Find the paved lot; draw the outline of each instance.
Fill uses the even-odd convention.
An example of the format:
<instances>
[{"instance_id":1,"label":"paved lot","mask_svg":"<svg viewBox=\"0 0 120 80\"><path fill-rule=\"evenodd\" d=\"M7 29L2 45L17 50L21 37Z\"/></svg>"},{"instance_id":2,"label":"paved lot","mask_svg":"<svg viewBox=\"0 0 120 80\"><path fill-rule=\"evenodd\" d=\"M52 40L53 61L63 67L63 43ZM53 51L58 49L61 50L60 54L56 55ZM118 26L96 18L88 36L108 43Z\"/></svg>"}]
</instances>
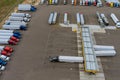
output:
<instances>
[{"instance_id":1,"label":"paved lot","mask_svg":"<svg viewBox=\"0 0 120 80\"><path fill-rule=\"evenodd\" d=\"M28 31L22 32L23 33L23 37L21 41L18 46L15 47L15 54L13 55L11 60L7 66L7 70L4 71L2 77L1 75L1 80L40 80L79 80L78 64L60 63L50 63L49 60L49 56L64 55L78 55L77 52L77 46L76 37L76 33L72 32L71 29L67 28L61 28L57 26L49 26L47 23L48 16L50 11L46 7L45 11L43 8L45 7L42 7L42 11L40 7L39 7L37 11L38 12L32 13L32 20L29 24L29 28Z\"/></svg>"},{"instance_id":2,"label":"paved lot","mask_svg":"<svg viewBox=\"0 0 120 80\"><path fill-rule=\"evenodd\" d=\"M103 68L105 75L106 80L119 80L120 77L119 76L120 71L119 66L120 68L120 61L119 63L120 57L120 48L119 50L120 46L119 44L120 44L119 38L120 40L119 33L120 35L120 31L119 30L115 31L110 30L112 31L107 31L107 33L105 34L97 34L96 32L95 37L98 45L99 44L107 45L111 45L115 46L116 52L117 50L117 55L114 57L102 57L101 59L103 67Z\"/></svg>"},{"instance_id":3,"label":"paved lot","mask_svg":"<svg viewBox=\"0 0 120 80\"><path fill-rule=\"evenodd\" d=\"M52 11L56 11L60 13L58 21L61 22L63 22L63 16L64 12L68 12L69 13L69 17L70 23L76 23L76 12L81 12L86 15L85 16L86 24L98 24L95 12L98 11L105 13L110 20L110 24L113 25L114 25L112 21L109 16L111 12L115 12L120 20L119 13L119 9L117 8L112 8L106 7L98 8L93 6L89 7L85 6L81 6L63 5L56 6L52 5L51 6L43 5L40 6L40 5L39 4L38 9L35 13L32 13L32 20L29 24L29 27L28 31L22 32L23 33L23 37L19 45L15 47L15 53L12 57L12 59L7 66L7 70L4 71L2 76L0 80L48 80L79 80L78 64L60 63L50 63L48 60L49 56L62 55L77 55L77 49L76 34L72 32L70 28L61 28L57 25L53 26L49 26L47 22L49 14ZM117 55L118 58L113 57L113 58L108 59L106 58L102 59L103 64L105 72L106 79L110 80L119 80L117 79L113 78L117 76L119 78L118 74L115 73L120 70L116 69L120 67L115 64L119 63L120 62L115 62L117 60L119 60L119 56ZM102 44L109 43L114 44L111 42L119 42L119 38L118 40L119 35L119 31L114 31L109 33L111 34L110 36L107 32L107 36L102 35L102 36L100 35L96 35L97 43ZM115 43L115 47L119 50L119 43ZM113 67L111 66L111 61L114 61L114 62L112 63L116 65ZM104 59L106 59L106 62L104 62ZM111 71L112 73L108 72ZM103 36L101 39L100 36L102 37Z\"/></svg>"}]
</instances>

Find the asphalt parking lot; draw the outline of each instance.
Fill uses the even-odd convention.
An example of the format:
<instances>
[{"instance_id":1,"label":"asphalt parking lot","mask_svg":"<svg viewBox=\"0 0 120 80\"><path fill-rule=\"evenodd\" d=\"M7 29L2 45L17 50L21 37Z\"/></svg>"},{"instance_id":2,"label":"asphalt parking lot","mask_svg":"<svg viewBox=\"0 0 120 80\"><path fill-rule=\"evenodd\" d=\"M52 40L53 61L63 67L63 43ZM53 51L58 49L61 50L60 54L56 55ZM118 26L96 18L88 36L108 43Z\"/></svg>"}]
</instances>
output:
<instances>
[{"instance_id":1,"label":"asphalt parking lot","mask_svg":"<svg viewBox=\"0 0 120 80\"><path fill-rule=\"evenodd\" d=\"M95 36L97 43L97 44L106 45L111 45L115 46L116 52L117 52L116 56L112 57L102 57L101 59L103 67L103 68L105 75L106 80L119 80L120 77L119 76L120 68L119 70L120 65L120 61L119 63L120 57L120 48L119 50L120 44L119 46L120 42L119 43L120 36L119 38L120 31L119 30L113 31L115 30L109 30L108 32L108 29L106 34L97 34L96 32Z\"/></svg>"},{"instance_id":2,"label":"asphalt parking lot","mask_svg":"<svg viewBox=\"0 0 120 80\"><path fill-rule=\"evenodd\" d=\"M15 47L15 51L10 62L7 66L7 69L4 71L2 77L1 75L1 80L40 80L79 80L78 64L60 63L53 63L49 62L49 56L64 55L78 55L77 52L77 46L76 37L76 33L72 32L71 29L65 28L61 28L57 25L55 26L51 26L47 24L48 17L50 12L47 8L47 6L45 11L41 11L41 7L39 6L37 11L34 13L32 13L32 19L30 23L29 22L29 27L27 31L22 32L23 36L23 37L18 46ZM44 8L43 6L42 8Z\"/></svg>"},{"instance_id":3,"label":"asphalt parking lot","mask_svg":"<svg viewBox=\"0 0 120 80\"><path fill-rule=\"evenodd\" d=\"M58 22L62 23L63 21L63 14L68 11L70 23L76 23L76 13L79 12L84 14L85 16L86 24L98 25L99 24L97 21L96 15L96 11L99 11L101 13L103 12L108 17L110 24L110 25L114 25L114 24L110 18L110 13L113 12L117 15L120 20L119 13L119 8L115 8L105 7L98 8L93 6L82 6L62 5L56 5L58 6L52 5L38 5L37 7L37 11L32 13L32 19L30 23L29 22L29 27L27 31L21 32L23 33L23 37L20 42L15 48L15 51L10 62L8 63L7 68L3 73L3 74L0 78L0 80L49 80L79 80L79 71L78 64L62 63L53 63L49 62L49 58L50 56L63 55L71 55L75 56L78 55L77 50L77 42L76 33L72 32L70 28L61 28L58 24L53 26L48 25L47 20L48 22L49 13L53 11L56 11L61 14L59 15ZM105 74L106 80L118 80L120 76L116 73L119 72L119 65L116 64L120 63L115 60L119 61L119 35L120 31L108 31L108 33L106 34L101 35L99 34L95 34L97 44L104 44L108 45L109 44L113 45L114 43L116 50L117 48L117 53L116 57L110 58L102 58L102 62ZM113 63L110 62L112 61Z\"/></svg>"}]
</instances>

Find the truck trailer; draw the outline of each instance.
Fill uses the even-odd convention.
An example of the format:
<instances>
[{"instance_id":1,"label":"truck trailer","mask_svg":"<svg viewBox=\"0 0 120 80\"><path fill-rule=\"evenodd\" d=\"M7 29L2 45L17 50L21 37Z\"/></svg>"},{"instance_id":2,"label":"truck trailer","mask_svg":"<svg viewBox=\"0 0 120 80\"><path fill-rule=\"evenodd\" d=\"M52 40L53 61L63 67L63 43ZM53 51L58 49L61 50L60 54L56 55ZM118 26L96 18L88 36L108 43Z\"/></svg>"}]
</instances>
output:
<instances>
[{"instance_id":1,"label":"truck trailer","mask_svg":"<svg viewBox=\"0 0 120 80\"><path fill-rule=\"evenodd\" d=\"M54 56L56 57L51 57L50 60L52 62L64 62L77 63L75 62L79 63L83 63L83 57L70 56Z\"/></svg>"},{"instance_id":2,"label":"truck trailer","mask_svg":"<svg viewBox=\"0 0 120 80\"><path fill-rule=\"evenodd\" d=\"M114 13L110 13L112 14L110 15L112 19L116 25L117 28L120 28L120 22Z\"/></svg>"}]
</instances>

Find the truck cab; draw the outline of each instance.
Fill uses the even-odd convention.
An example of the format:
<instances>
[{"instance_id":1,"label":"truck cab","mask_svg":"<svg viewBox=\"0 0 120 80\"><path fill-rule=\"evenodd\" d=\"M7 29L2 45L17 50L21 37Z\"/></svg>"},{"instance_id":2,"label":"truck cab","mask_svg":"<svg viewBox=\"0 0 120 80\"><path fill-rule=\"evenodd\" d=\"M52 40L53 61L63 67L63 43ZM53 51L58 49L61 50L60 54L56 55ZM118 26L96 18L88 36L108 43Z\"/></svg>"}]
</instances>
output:
<instances>
[{"instance_id":1,"label":"truck cab","mask_svg":"<svg viewBox=\"0 0 120 80\"><path fill-rule=\"evenodd\" d=\"M64 0L64 5L68 4L67 3L67 2L68 1Z\"/></svg>"},{"instance_id":2,"label":"truck cab","mask_svg":"<svg viewBox=\"0 0 120 80\"><path fill-rule=\"evenodd\" d=\"M4 60L5 61L9 61L10 59L11 58L4 55L0 55L0 59Z\"/></svg>"},{"instance_id":3,"label":"truck cab","mask_svg":"<svg viewBox=\"0 0 120 80\"><path fill-rule=\"evenodd\" d=\"M0 60L0 65L6 66L5 65L8 63L6 62L1 59Z\"/></svg>"},{"instance_id":4,"label":"truck cab","mask_svg":"<svg viewBox=\"0 0 120 80\"><path fill-rule=\"evenodd\" d=\"M59 62L58 56L54 56L56 57L50 57L50 62Z\"/></svg>"},{"instance_id":5,"label":"truck cab","mask_svg":"<svg viewBox=\"0 0 120 80\"><path fill-rule=\"evenodd\" d=\"M120 23L119 21L116 25L117 28L120 28Z\"/></svg>"},{"instance_id":6,"label":"truck cab","mask_svg":"<svg viewBox=\"0 0 120 80\"><path fill-rule=\"evenodd\" d=\"M9 56L13 53L8 52L4 50L2 52L1 50L1 55Z\"/></svg>"},{"instance_id":7,"label":"truck cab","mask_svg":"<svg viewBox=\"0 0 120 80\"><path fill-rule=\"evenodd\" d=\"M10 53L14 52L13 51L13 49L11 47L7 46L3 49L7 52Z\"/></svg>"},{"instance_id":8,"label":"truck cab","mask_svg":"<svg viewBox=\"0 0 120 80\"><path fill-rule=\"evenodd\" d=\"M5 66L0 65L0 71L4 71L5 70Z\"/></svg>"}]
</instances>

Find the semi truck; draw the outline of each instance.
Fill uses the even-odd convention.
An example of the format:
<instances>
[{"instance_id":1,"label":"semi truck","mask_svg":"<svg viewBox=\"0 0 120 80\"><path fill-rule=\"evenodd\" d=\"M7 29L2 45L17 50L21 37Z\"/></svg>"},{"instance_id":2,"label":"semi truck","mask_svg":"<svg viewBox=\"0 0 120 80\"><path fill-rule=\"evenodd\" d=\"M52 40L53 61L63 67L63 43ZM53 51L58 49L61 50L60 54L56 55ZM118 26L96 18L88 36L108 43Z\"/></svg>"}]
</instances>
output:
<instances>
[{"instance_id":1,"label":"semi truck","mask_svg":"<svg viewBox=\"0 0 120 80\"><path fill-rule=\"evenodd\" d=\"M0 51L6 51L8 53L12 53L14 51L13 48L12 48L9 46L0 46Z\"/></svg>"},{"instance_id":2,"label":"semi truck","mask_svg":"<svg viewBox=\"0 0 120 80\"><path fill-rule=\"evenodd\" d=\"M21 34L17 33L4 33L0 32L0 36L13 36L19 39L21 38Z\"/></svg>"},{"instance_id":3,"label":"semi truck","mask_svg":"<svg viewBox=\"0 0 120 80\"><path fill-rule=\"evenodd\" d=\"M77 24L80 24L80 13L76 13Z\"/></svg>"},{"instance_id":4,"label":"semi truck","mask_svg":"<svg viewBox=\"0 0 120 80\"><path fill-rule=\"evenodd\" d=\"M110 13L112 14L110 15L112 19L116 25L117 28L120 28L120 22L114 13Z\"/></svg>"},{"instance_id":5,"label":"semi truck","mask_svg":"<svg viewBox=\"0 0 120 80\"><path fill-rule=\"evenodd\" d=\"M64 0L64 5L68 4L67 3L67 0Z\"/></svg>"},{"instance_id":6,"label":"semi truck","mask_svg":"<svg viewBox=\"0 0 120 80\"><path fill-rule=\"evenodd\" d=\"M9 39L0 39L0 44L3 45L10 45L8 44L12 45L16 45L18 43L14 41Z\"/></svg>"},{"instance_id":7,"label":"semi truck","mask_svg":"<svg viewBox=\"0 0 120 80\"><path fill-rule=\"evenodd\" d=\"M102 12L100 15L105 25L108 26L109 25L109 21L108 20Z\"/></svg>"},{"instance_id":8,"label":"semi truck","mask_svg":"<svg viewBox=\"0 0 120 80\"><path fill-rule=\"evenodd\" d=\"M29 22L31 20L29 18L25 17L16 17L10 16L8 20L13 21L22 21Z\"/></svg>"},{"instance_id":9,"label":"semi truck","mask_svg":"<svg viewBox=\"0 0 120 80\"><path fill-rule=\"evenodd\" d=\"M12 40L16 42L19 42L19 39L13 36L0 36L0 39L8 39Z\"/></svg>"},{"instance_id":10,"label":"semi truck","mask_svg":"<svg viewBox=\"0 0 120 80\"><path fill-rule=\"evenodd\" d=\"M82 25L86 24L85 23L84 17L82 13L81 12L80 17L81 21L80 19L81 25Z\"/></svg>"},{"instance_id":11,"label":"semi truck","mask_svg":"<svg viewBox=\"0 0 120 80\"><path fill-rule=\"evenodd\" d=\"M1 28L0 33L13 33L21 36L21 33L17 31L13 30L2 30Z\"/></svg>"},{"instance_id":12,"label":"semi truck","mask_svg":"<svg viewBox=\"0 0 120 80\"><path fill-rule=\"evenodd\" d=\"M57 18L58 13L56 12L51 12L48 20L48 24L56 24Z\"/></svg>"},{"instance_id":13,"label":"semi truck","mask_svg":"<svg viewBox=\"0 0 120 80\"><path fill-rule=\"evenodd\" d=\"M68 13L64 13L64 24L68 24Z\"/></svg>"},{"instance_id":14,"label":"semi truck","mask_svg":"<svg viewBox=\"0 0 120 80\"><path fill-rule=\"evenodd\" d=\"M3 25L2 28L8 30L27 30L27 27L19 24L17 25Z\"/></svg>"},{"instance_id":15,"label":"semi truck","mask_svg":"<svg viewBox=\"0 0 120 80\"><path fill-rule=\"evenodd\" d=\"M53 57L50 57L50 62L64 62L77 63L83 63L83 57L71 56L57 56Z\"/></svg>"},{"instance_id":16,"label":"semi truck","mask_svg":"<svg viewBox=\"0 0 120 80\"><path fill-rule=\"evenodd\" d=\"M98 21L102 28L103 27L105 26L103 21L101 17L99 12L97 10L96 14L98 19Z\"/></svg>"},{"instance_id":17,"label":"semi truck","mask_svg":"<svg viewBox=\"0 0 120 80\"><path fill-rule=\"evenodd\" d=\"M4 61L9 61L10 59L10 57L4 55L0 55L0 59L2 59Z\"/></svg>"},{"instance_id":18,"label":"semi truck","mask_svg":"<svg viewBox=\"0 0 120 80\"><path fill-rule=\"evenodd\" d=\"M11 16L16 17L24 17L31 18L31 15L27 13L11 13Z\"/></svg>"},{"instance_id":19,"label":"semi truck","mask_svg":"<svg viewBox=\"0 0 120 80\"><path fill-rule=\"evenodd\" d=\"M37 8L30 4L19 4L18 6L18 10L21 11L36 11L37 9Z\"/></svg>"},{"instance_id":20,"label":"semi truck","mask_svg":"<svg viewBox=\"0 0 120 80\"><path fill-rule=\"evenodd\" d=\"M0 50L0 54L8 57L12 55L12 52L8 52L4 50Z\"/></svg>"}]
</instances>

